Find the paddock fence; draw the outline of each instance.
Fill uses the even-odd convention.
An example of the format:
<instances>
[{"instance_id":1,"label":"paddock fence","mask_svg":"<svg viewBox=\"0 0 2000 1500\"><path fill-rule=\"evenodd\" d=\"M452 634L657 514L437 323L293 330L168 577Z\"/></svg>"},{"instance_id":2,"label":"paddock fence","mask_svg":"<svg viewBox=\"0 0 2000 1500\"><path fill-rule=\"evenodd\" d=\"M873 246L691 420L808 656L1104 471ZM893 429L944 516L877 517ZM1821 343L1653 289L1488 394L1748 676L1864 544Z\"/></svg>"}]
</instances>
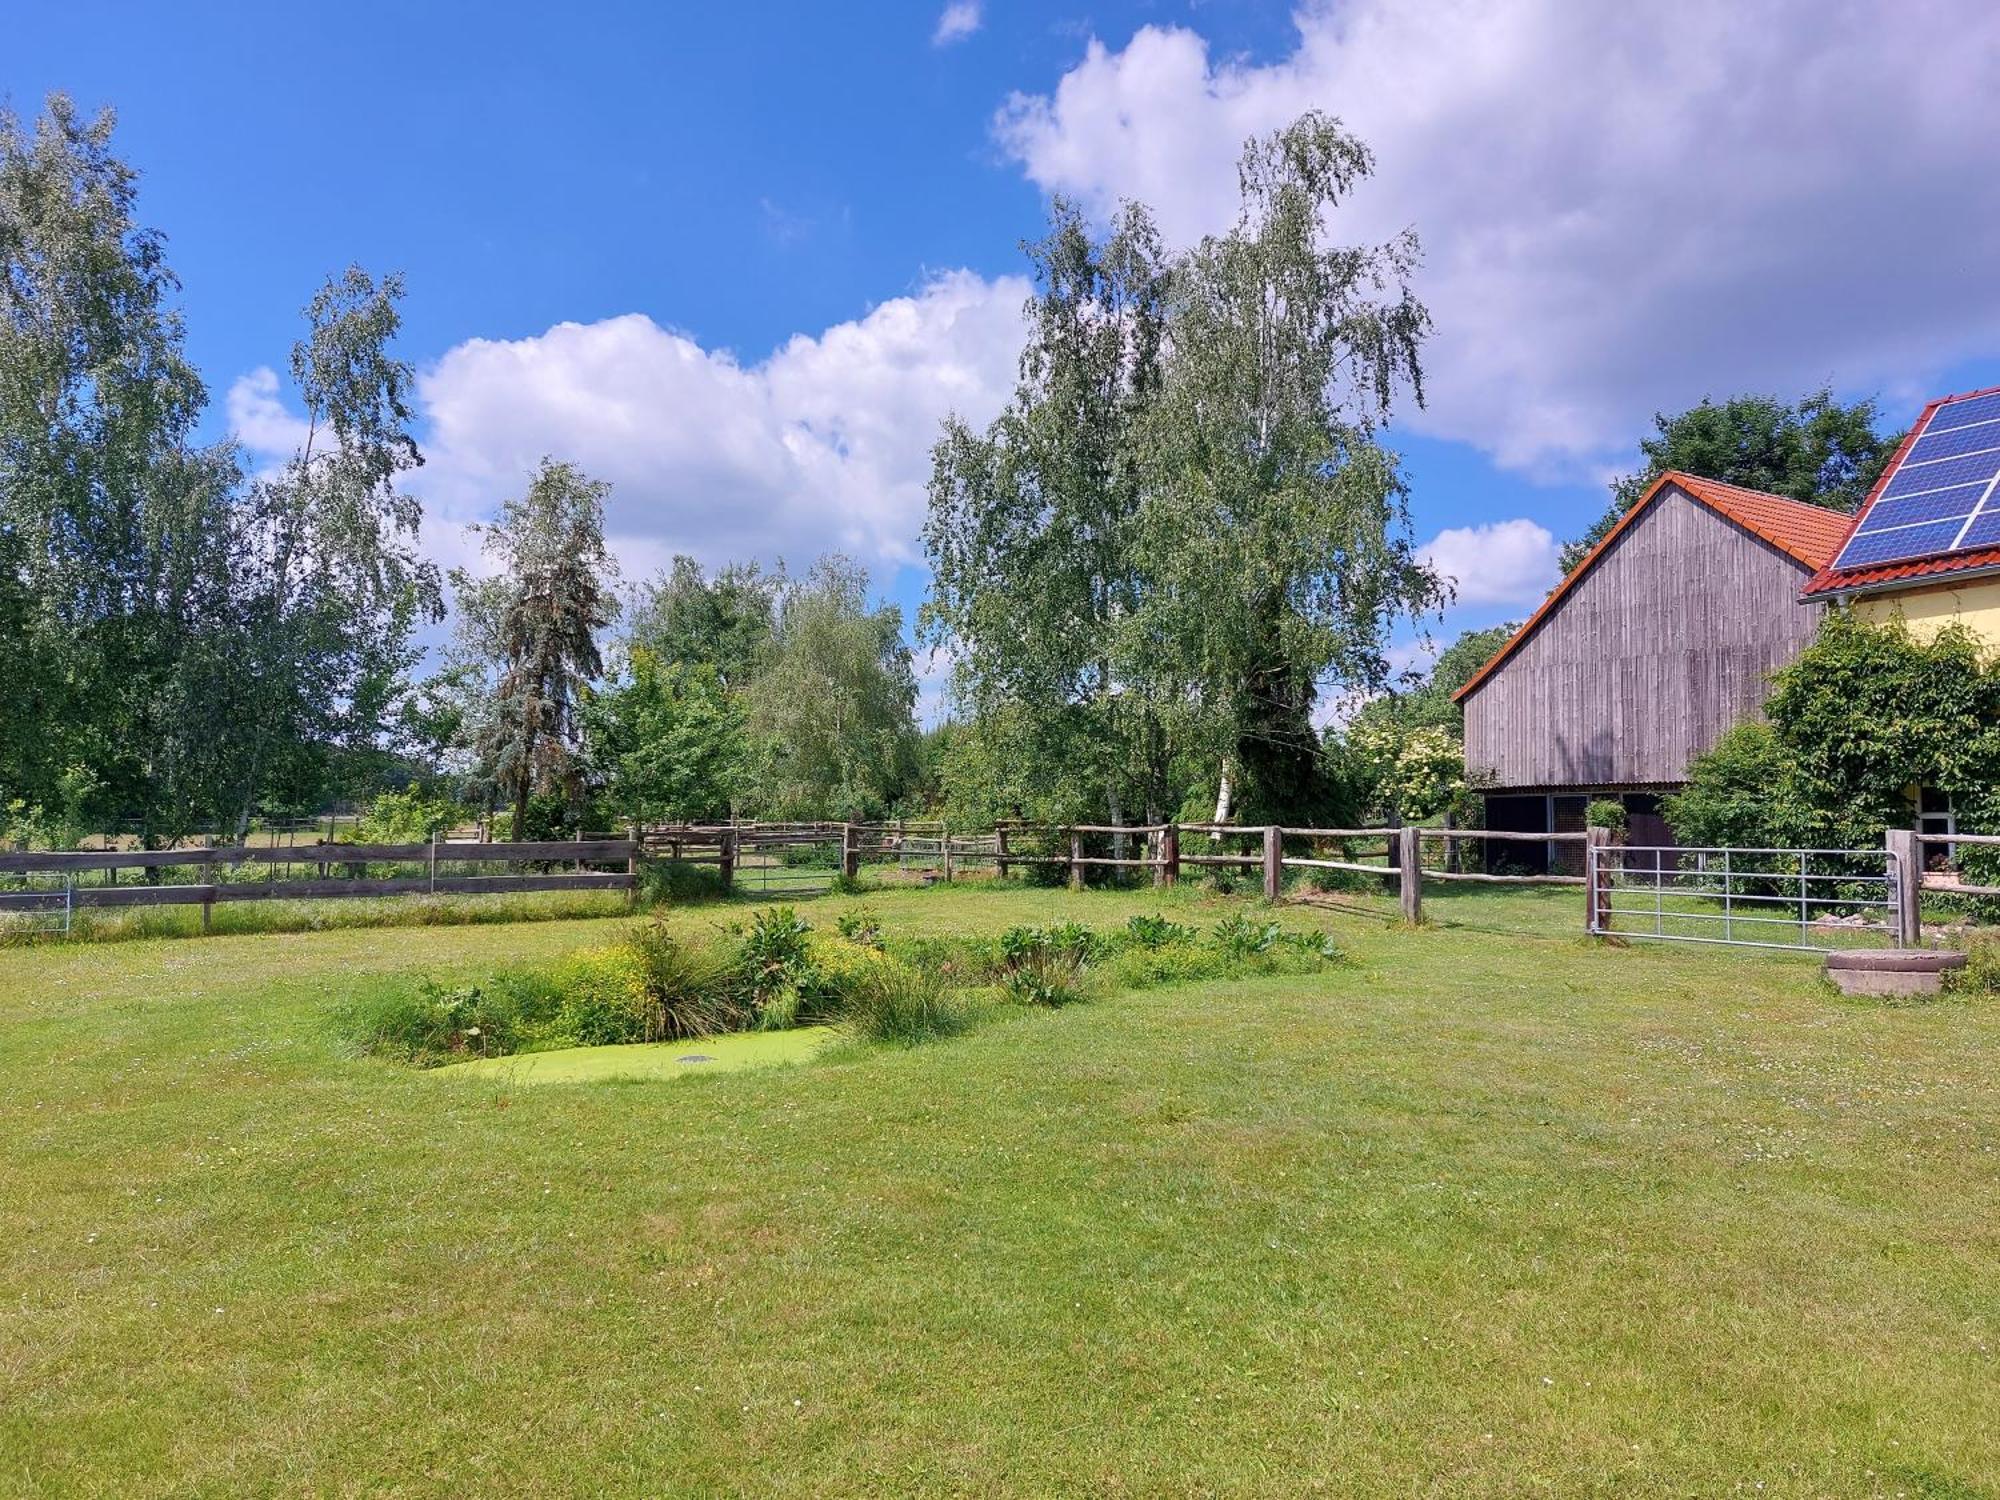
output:
<instances>
[{"instance_id":1,"label":"paddock fence","mask_svg":"<svg viewBox=\"0 0 2000 1500\"><path fill-rule=\"evenodd\" d=\"M656 824L559 840L493 841L488 828L422 843L250 843L153 850L126 848L0 852L0 932L67 931L77 913L98 908L198 905L206 931L217 903L609 889L635 894L646 869L662 866L710 867L721 890L754 896L809 897L872 870L891 882L928 884L989 875L1072 887L1110 880L1170 887L1189 877L1258 889L1271 901L1295 887L1311 898L1387 916L1533 932L1800 949L1878 942L1909 946L1923 941L1920 906L1924 894L2000 897L2000 885L1969 879L1962 865L1977 852L2000 873L2000 837L1888 831L1882 848L1870 850L1691 849L1617 844L1606 831L1530 833L1462 828L1265 826L1228 823L1057 824L1010 821L980 831L951 830L941 821L731 822ZM1481 891L1514 890L1521 898L1468 899Z\"/></svg>"},{"instance_id":2,"label":"paddock fence","mask_svg":"<svg viewBox=\"0 0 2000 1500\"><path fill-rule=\"evenodd\" d=\"M23 927L85 909L154 906L200 906L204 931L217 904L252 901L580 890L633 890L643 849L638 840L628 837L515 842L337 843L213 846L164 850L127 849L0 852L0 920ZM120 882L120 872L134 872L138 878ZM494 865L516 867L491 874Z\"/></svg>"}]
</instances>

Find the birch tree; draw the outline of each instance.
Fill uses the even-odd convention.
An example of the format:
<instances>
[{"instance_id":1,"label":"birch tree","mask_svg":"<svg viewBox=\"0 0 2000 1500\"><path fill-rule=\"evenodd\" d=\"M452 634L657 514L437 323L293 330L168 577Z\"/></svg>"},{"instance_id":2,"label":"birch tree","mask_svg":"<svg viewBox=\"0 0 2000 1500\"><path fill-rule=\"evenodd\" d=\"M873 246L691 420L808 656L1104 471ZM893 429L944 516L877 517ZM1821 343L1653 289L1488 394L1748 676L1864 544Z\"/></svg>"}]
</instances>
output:
<instances>
[{"instance_id":1,"label":"birch tree","mask_svg":"<svg viewBox=\"0 0 2000 1500\"><path fill-rule=\"evenodd\" d=\"M1243 207L1230 232L1202 240L1174 270L1160 395L1148 411L1135 555L1146 584L1123 631L1135 673L1152 680L1157 697L1188 702L1219 770L1218 815L1228 816L1233 789L1272 819L1309 816L1328 795L1313 718L1321 690L1377 686L1388 677L1384 651L1390 622L1437 607L1443 587L1413 556L1404 479L1382 433L1398 398L1423 398L1419 349L1430 322L1411 285L1420 250L1411 230L1375 247L1329 244L1326 230L1340 205L1373 168L1367 148L1329 117L1311 112L1277 133L1248 143L1238 170Z\"/></svg>"},{"instance_id":2,"label":"birch tree","mask_svg":"<svg viewBox=\"0 0 2000 1500\"><path fill-rule=\"evenodd\" d=\"M416 550L421 508L398 484L423 461L410 429L413 371L389 349L400 326L401 279L352 268L327 282L306 308L308 332L293 348L290 371L306 412L300 444L279 472L256 482L248 508L246 535L252 563L247 590L249 742L242 760L236 829L241 837L260 795L306 794L323 781L325 752L332 746L369 743L381 732L396 677L411 664L410 633L417 621L442 615L439 571Z\"/></svg>"},{"instance_id":3,"label":"birch tree","mask_svg":"<svg viewBox=\"0 0 2000 1500\"><path fill-rule=\"evenodd\" d=\"M1153 819L1180 799L1173 777L1174 705L1157 700L1148 677L1123 670L1121 633L1145 587L1134 545L1142 469L1139 432L1158 390L1168 275L1158 236L1144 207L1127 204L1102 238L1094 238L1076 205L1057 199L1047 236L1027 247L1037 290L1025 309L1029 331L1012 400L984 434L951 419L935 449L924 540L935 582L922 619L928 638L955 653L955 690L976 719L992 725L1004 711L1010 736L1029 750L1018 769L1042 810L1073 815L1100 804L1120 823L1129 793Z\"/></svg>"},{"instance_id":4,"label":"birch tree","mask_svg":"<svg viewBox=\"0 0 2000 1500\"><path fill-rule=\"evenodd\" d=\"M87 118L56 93L32 128L0 109L0 628L11 652L0 682L0 803L17 799L71 819L135 811L149 839L172 836L226 799L228 737L216 730L240 664L236 603L237 534L232 509L239 477L232 449L192 439L207 393L186 355L163 238L137 221L137 175L113 150L115 120L109 110Z\"/></svg>"},{"instance_id":5,"label":"birch tree","mask_svg":"<svg viewBox=\"0 0 2000 1500\"><path fill-rule=\"evenodd\" d=\"M910 651L902 638L902 613L894 605L868 606L866 573L848 559L830 555L784 590L760 668L745 691L756 768L749 781L763 813L779 817L864 819L882 816L914 773L916 687Z\"/></svg>"}]
</instances>

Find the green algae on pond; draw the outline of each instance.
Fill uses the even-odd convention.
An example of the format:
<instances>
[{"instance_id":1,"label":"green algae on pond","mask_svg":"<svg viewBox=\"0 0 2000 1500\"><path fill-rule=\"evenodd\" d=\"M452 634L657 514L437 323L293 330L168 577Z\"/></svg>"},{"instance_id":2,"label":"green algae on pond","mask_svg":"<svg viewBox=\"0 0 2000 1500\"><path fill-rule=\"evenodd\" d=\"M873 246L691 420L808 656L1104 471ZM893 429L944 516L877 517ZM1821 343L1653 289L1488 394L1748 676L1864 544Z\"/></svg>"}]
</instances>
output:
<instances>
[{"instance_id":1,"label":"green algae on pond","mask_svg":"<svg viewBox=\"0 0 2000 1500\"><path fill-rule=\"evenodd\" d=\"M431 1070L428 1077L479 1078L518 1084L660 1080L702 1073L726 1072L806 1062L836 1038L835 1028L819 1025L780 1031L740 1033L674 1042L578 1047L481 1059Z\"/></svg>"}]
</instances>

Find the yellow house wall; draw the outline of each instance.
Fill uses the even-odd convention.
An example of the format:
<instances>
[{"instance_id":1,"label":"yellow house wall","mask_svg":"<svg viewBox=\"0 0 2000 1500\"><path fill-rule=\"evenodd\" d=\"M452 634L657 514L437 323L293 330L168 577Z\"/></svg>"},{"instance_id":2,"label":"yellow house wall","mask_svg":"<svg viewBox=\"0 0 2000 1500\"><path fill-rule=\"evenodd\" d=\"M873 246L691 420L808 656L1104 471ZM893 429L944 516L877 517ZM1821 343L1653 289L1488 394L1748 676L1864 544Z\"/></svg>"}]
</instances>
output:
<instances>
[{"instance_id":1,"label":"yellow house wall","mask_svg":"<svg viewBox=\"0 0 2000 1500\"><path fill-rule=\"evenodd\" d=\"M1969 628L1989 646L2000 650L2000 577L1970 581L1953 586L1939 586L1857 598L1852 606L1859 617L1878 622L1901 616L1919 638L1933 634L1941 627L1956 620Z\"/></svg>"}]
</instances>

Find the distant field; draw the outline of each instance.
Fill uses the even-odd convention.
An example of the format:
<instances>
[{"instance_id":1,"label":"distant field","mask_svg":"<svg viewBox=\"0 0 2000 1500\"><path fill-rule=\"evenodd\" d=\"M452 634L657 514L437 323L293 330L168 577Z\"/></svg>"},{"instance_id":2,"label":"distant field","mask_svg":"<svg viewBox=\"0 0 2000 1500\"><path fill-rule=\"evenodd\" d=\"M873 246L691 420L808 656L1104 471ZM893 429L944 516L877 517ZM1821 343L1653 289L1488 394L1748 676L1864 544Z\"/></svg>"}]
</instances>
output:
<instances>
[{"instance_id":1,"label":"distant field","mask_svg":"<svg viewBox=\"0 0 2000 1500\"><path fill-rule=\"evenodd\" d=\"M1286 922L1333 932L1356 962L1322 974L1150 991L1009 1018L910 1052L840 1047L821 1061L653 1082L523 1084L432 1076L347 1055L332 1018L368 987L482 973L603 941L623 918L160 940L0 950L0 1495L1141 1494L1971 1496L2000 1492L2000 1007L1969 999L1898 1008L1839 999L1804 958L1584 942L1577 891L1505 891L1435 901L1433 930L1398 930L1363 895L1285 911ZM1217 897L950 888L824 899L800 908L815 923L862 904L895 933L995 932L1016 921L1113 925L1150 910L1206 924L1238 904ZM694 930L745 916L740 902L673 917Z\"/></svg>"}]
</instances>

